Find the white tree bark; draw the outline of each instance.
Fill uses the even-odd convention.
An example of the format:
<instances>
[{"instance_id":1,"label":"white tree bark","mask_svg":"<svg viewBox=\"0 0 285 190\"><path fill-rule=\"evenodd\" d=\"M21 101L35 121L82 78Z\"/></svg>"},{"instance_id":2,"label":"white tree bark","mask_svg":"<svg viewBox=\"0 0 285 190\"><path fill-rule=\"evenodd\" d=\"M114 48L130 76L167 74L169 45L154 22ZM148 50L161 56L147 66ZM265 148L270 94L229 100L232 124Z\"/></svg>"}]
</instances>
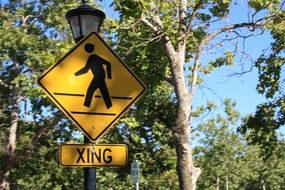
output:
<instances>
[{"instance_id":1,"label":"white tree bark","mask_svg":"<svg viewBox=\"0 0 285 190\"><path fill-rule=\"evenodd\" d=\"M2 174L0 188L2 190L8 190L10 189L10 185L9 180L12 167L14 159L14 154L16 147L16 138L18 126L19 116L18 111L19 113L19 107L18 105L22 98L15 94L17 91L14 92L15 96L15 98L12 98L13 104L12 103L11 116L11 120L10 125L9 134L6 147L5 148L5 157L4 155L5 161L4 159Z\"/></svg>"},{"instance_id":2,"label":"white tree bark","mask_svg":"<svg viewBox=\"0 0 285 190\"><path fill-rule=\"evenodd\" d=\"M248 22L222 26L211 33L207 34L198 44L193 44L198 50L193 53L194 59L193 68L192 66L190 86L186 80L184 71L187 39L191 34L192 30L192 22L194 22L197 11L206 3L202 0L192 2L185 0L181 0L174 2L177 7L177 21L179 27L177 36L167 36L166 28L163 25L160 19L159 12L151 18L145 18L144 14L142 13L140 21L152 30L155 35L159 37L161 43L169 60L171 71L171 84L173 85L178 104L177 111L177 116L172 130L173 138L177 156L177 171L179 178L180 190L195 190L197 180L201 173L200 169L194 166L192 155L192 149L190 140L191 134L191 130L190 119L192 111L193 97L195 93L198 77L198 72L200 64L200 60L204 47L212 40L222 33L229 31L232 31L238 28L251 27L260 27L263 21L269 17L262 18L254 22ZM174 42L176 43L176 47L174 46ZM190 14L188 9L191 9Z\"/></svg>"},{"instance_id":3,"label":"white tree bark","mask_svg":"<svg viewBox=\"0 0 285 190\"><path fill-rule=\"evenodd\" d=\"M177 50L175 50L174 46L170 39L167 35L163 35L161 42L170 61L171 74L172 78L172 82L178 102L177 115L173 128L172 133L177 156L177 162L176 169L178 174L179 180L180 190L195 190L197 180L201 172L200 169L195 167L193 162L192 153L192 149L190 141L191 128L190 125L190 118L192 103L192 97L194 94L197 78L198 66L201 52L200 51L196 57L195 62L196 67L192 71L193 77L192 81L192 85L189 92L184 73L185 57L186 50L187 30L186 14L187 8L187 0L181 0L179 3L179 14L178 18L179 26L179 35L176 37L179 41L177 48ZM157 16L151 22L142 16L141 20L143 24L149 27L156 35L160 35L163 33L162 29L164 28L161 23L159 16Z\"/></svg>"},{"instance_id":4,"label":"white tree bark","mask_svg":"<svg viewBox=\"0 0 285 190\"><path fill-rule=\"evenodd\" d=\"M221 189L219 187L220 182L220 178L218 177L217 176L216 183L216 190L217 190Z\"/></svg>"}]
</instances>

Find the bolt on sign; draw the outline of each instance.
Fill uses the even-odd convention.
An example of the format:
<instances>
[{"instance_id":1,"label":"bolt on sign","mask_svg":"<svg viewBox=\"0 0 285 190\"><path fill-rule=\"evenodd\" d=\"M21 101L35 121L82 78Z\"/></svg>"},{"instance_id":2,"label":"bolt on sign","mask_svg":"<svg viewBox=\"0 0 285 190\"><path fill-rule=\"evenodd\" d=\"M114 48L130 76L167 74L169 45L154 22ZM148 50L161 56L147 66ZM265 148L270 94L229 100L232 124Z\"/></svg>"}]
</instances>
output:
<instances>
[{"instance_id":1,"label":"bolt on sign","mask_svg":"<svg viewBox=\"0 0 285 190\"><path fill-rule=\"evenodd\" d=\"M87 167L106 166L123 166L127 165L128 159L128 150L126 145L122 144L108 144L104 145L100 144L101 145L87 144L61 144L59 152L59 164L66 167L71 166Z\"/></svg>"},{"instance_id":2,"label":"bolt on sign","mask_svg":"<svg viewBox=\"0 0 285 190\"><path fill-rule=\"evenodd\" d=\"M45 71L39 79L39 84L47 94L52 101L76 124L91 141L95 142L111 127L120 119L123 115L143 94L146 90L145 86L141 81L128 67L112 50L96 32L92 32L82 40L58 62Z\"/></svg>"}]
</instances>

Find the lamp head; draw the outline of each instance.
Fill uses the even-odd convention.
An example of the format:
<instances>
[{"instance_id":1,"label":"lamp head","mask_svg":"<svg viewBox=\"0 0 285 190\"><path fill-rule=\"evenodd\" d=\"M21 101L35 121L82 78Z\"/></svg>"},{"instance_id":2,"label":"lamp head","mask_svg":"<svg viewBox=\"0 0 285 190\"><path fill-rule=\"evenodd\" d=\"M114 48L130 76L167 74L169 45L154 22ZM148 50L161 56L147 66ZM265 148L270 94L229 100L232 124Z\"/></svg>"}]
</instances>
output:
<instances>
[{"instance_id":1,"label":"lamp head","mask_svg":"<svg viewBox=\"0 0 285 190\"><path fill-rule=\"evenodd\" d=\"M72 32L75 42L77 42L81 40L84 36L93 31L97 32L97 34L100 30L100 27L103 22L105 18L105 13L97 9L95 9L91 6L87 4L85 0L82 0L82 4L76 8L74 9L69 10L66 14L66 18L68 21L71 28Z\"/></svg>"}]
</instances>

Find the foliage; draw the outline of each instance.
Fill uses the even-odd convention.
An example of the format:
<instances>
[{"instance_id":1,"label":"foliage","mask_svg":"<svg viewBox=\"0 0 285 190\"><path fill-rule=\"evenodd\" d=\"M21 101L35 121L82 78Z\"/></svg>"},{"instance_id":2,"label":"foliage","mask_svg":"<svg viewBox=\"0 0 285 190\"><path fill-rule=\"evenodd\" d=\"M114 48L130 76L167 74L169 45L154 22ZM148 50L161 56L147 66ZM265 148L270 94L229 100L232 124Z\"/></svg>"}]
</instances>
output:
<instances>
[{"instance_id":1,"label":"foliage","mask_svg":"<svg viewBox=\"0 0 285 190\"><path fill-rule=\"evenodd\" d=\"M247 144L239 135L235 133L233 127L237 126L240 121L239 115L234 106L233 102L227 99L224 108L225 116L223 117L219 114L214 114L205 122L199 125L199 132L201 135L198 146L194 148L196 161L199 166L202 170L202 174L198 182L198 189L261 189L274 189L279 190L284 186L284 182L283 178L285 169L285 163L282 158L284 154L284 141L280 141L276 142L276 149L279 150L273 153L271 160L264 161L259 155L262 150L260 147ZM232 123L229 118L233 118ZM232 110L232 112L228 112L227 110ZM213 113L218 111L212 110Z\"/></svg>"},{"instance_id":2,"label":"foliage","mask_svg":"<svg viewBox=\"0 0 285 190\"><path fill-rule=\"evenodd\" d=\"M119 29L117 27L122 24L117 21L106 22L106 26L116 31L115 38L120 40L113 44L110 42L118 54L147 86L147 93L137 102L135 106L131 108L123 119L121 119L118 125L114 127L105 139L109 139L109 142L126 143L129 150L129 166L116 171L119 175L115 174L124 186L119 188L125 189L127 185L131 190L130 181L123 182L130 178L130 165L133 160L138 160L140 163L140 168L141 172L140 177L141 182L140 187L147 189L152 189L156 187L166 188L167 183L177 189L177 177L174 173L175 163L175 153L173 149L173 144L171 140L171 127L176 114L175 110L176 102L173 96L173 88L166 82L161 80L162 76L170 74L170 70L167 64L167 59L160 50L161 46L155 42L138 45L137 37L133 32ZM135 33L142 38L147 38L150 32L140 32ZM126 13L122 16L127 17L134 10L130 8L125 8ZM126 47L136 47L129 51ZM102 181L106 186L112 188L106 183ZM109 39L114 38L112 33ZM133 19L128 17L129 21ZM150 167L155 165L157 167Z\"/></svg>"},{"instance_id":3,"label":"foliage","mask_svg":"<svg viewBox=\"0 0 285 190\"><path fill-rule=\"evenodd\" d=\"M284 22L285 14L283 9L282 11L278 12L276 17L270 22L267 25L275 42L272 42L269 50L264 50L264 52L257 60L255 64L259 72L259 82L257 85L257 91L265 96L268 101L262 104L258 105L255 114L250 116L244 120L244 125L238 130L243 134L245 134L248 140L252 143L261 145L263 148L263 155L268 158L275 149L278 138L277 130L285 126L285 113L284 76L284 60L284 54L285 40L284 35L285 29Z\"/></svg>"},{"instance_id":4,"label":"foliage","mask_svg":"<svg viewBox=\"0 0 285 190\"><path fill-rule=\"evenodd\" d=\"M179 47L181 40L181 25L188 20L189 28L186 41L185 58L182 68L185 72L179 78L186 76L186 89L194 89L196 85L204 83L201 73L208 74L217 68L235 64L237 45L231 49L225 48L215 57L207 63L195 65L193 60L198 57L199 53L206 54L210 52L200 50L200 46L211 49L211 43L217 43L212 39L223 32L227 32L213 49L226 42L237 44L237 41L256 34L251 28L254 20L228 29L226 24L222 30L216 30L229 14L232 3L228 1L213 0L209 1L200 0L188 2L185 20L178 21L179 2L173 1L133 0L115 0L112 5L119 12L119 20L106 20L104 34L118 54L147 85L149 91L107 135L100 142L105 143L126 143L129 148L129 165L123 168L98 168L98 187L106 189L132 189L130 178L130 163L134 160L139 160L141 171L141 187L145 189L178 189L178 176L174 173L176 158L172 136L173 126L176 121L180 99L175 88L173 72L164 44L171 41L175 50ZM0 129L0 154L1 170L8 162L5 153L12 117L11 113L16 110L19 115L17 134L17 146L10 178L12 185L18 184L21 189L80 189L82 185L82 170L57 167L57 153L59 143L76 142L80 141L71 123L63 117L37 86L36 80L41 73L69 50L73 42L64 17L65 12L77 5L77 1L29 1L11 0L1 6L0 17ZM284 165L283 156L284 142L278 140L274 131L284 125L284 96L282 84L282 70L284 63L284 12L280 11L277 1L249 0L249 5L259 13L276 14L273 19L267 18L266 25L256 30L270 29L274 41L269 52L265 50L256 63L260 76L257 90L266 96L269 101L259 106L255 116L249 116L240 130L251 139L266 145L275 146L278 151L272 153L272 160L263 163L258 156L262 150L255 146L248 146L239 136L228 129L239 121L239 114L234 108L234 102L225 100L225 112L199 126L205 137L200 141L201 145L195 149L195 159L203 171L197 186L201 189L214 189L218 176L221 180L220 187L224 187L227 180L232 189L259 189L265 184L272 189L281 189L284 185ZM193 117L217 107L212 102L205 107L201 107L197 112L190 112ZM145 24L141 24L141 15L158 29L156 33ZM197 71L197 83L192 82ZM244 26L246 30L234 30ZM255 14L251 14L253 20Z\"/></svg>"},{"instance_id":5,"label":"foliage","mask_svg":"<svg viewBox=\"0 0 285 190\"><path fill-rule=\"evenodd\" d=\"M5 145L9 127L11 109L6 109L9 107L11 92L10 87L3 84L15 86L17 90L23 97L20 103L20 119L17 131L17 147L15 153L15 161L10 178L11 186L17 186L21 189L79 189L83 186L82 169L71 169L58 167L58 149L59 143L78 142L76 135L74 137L74 128L69 121L65 119L41 91L37 88L36 81L39 75L48 67L56 62L72 46L70 31L65 31L68 27L64 17L65 12L76 4L58 1L40 2L10 1L2 7L0 32L2 36L0 40L1 48L0 52L1 66L1 102L1 128L3 132L1 144ZM141 174L142 186L149 188L162 185L166 182L170 185L177 186L177 179L172 170L174 164L174 152L169 141L169 126L173 117L172 113L165 114L162 110L173 109L173 100L170 87L167 83L161 82L154 72L166 72L160 57L150 62L157 66L135 69L139 58L135 53L129 66L142 76L147 76L154 82L149 84L149 93L141 103L137 104L140 109L134 107L115 129L109 133L110 137L107 142L125 142L129 148L130 160L137 159L141 161ZM106 188L125 189L127 185L131 188L130 175L130 165L125 168L116 169L100 168L98 172L98 186ZM144 55L138 49L137 54ZM160 167L148 167L155 164ZM110 20L106 24L110 24L114 21ZM159 96L159 104L155 101ZM42 129L48 128L42 134ZM153 175L160 176L153 179ZM106 35L108 30L104 30ZM35 136L38 133L40 137Z\"/></svg>"},{"instance_id":6,"label":"foliage","mask_svg":"<svg viewBox=\"0 0 285 190\"><path fill-rule=\"evenodd\" d=\"M0 18L0 62L1 66L0 71L0 99L1 103L0 107L1 149L1 173L0 175L2 183L3 172L12 167L9 178L12 186L20 185L20 189L44 189L59 188L60 181L65 181L66 185L70 187L75 185L73 181L66 179L62 180L63 176L73 173L67 170L60 169L56 169L57 165L55 158L58 146L58 142L74 139L73 134L74 129L68 121L62 118L62 114L50 103L37 86L37 79L44 70L59 59L71 46L71 40L70 35L66 36L65 29L67 26L64 16L64 12L76 4L69 1L69 3L58 1L24 1L10 0L1 5ZM15 151L11 152L7 155L7 146L10 136L16 134L16 142L9 142L16 147ZM9 129L12 122L17 123L17 127L14 132ZM17 120L13 119L15 115L19 116ZM39 183L31 183L36 180Z\"/></svg>"},{"instance_id":7,"label":"foliage","mask_svg":"<svg viewBox=\"0 0 285 190\"><path fill-rule=\"evenodd\" d=\"M43 145L42 142L40 147L33 155L13 169L12 182L16 182L16 183L20 189L81 189L83 186L83 169L79 168L78 169L70 168L63 168L58 165L58 143L54 144L49 144Z\"/></svg>"},{"instance_id":8,"label":"foliage","mask_svg":"<svg viewBox=\"0 0 285 190\"><path fill-rule=\"evenodd\" d=\"M191 158L183 158L187 153L187 149L179 155L179 145L183 144L182 142L176 143L176 139L187 139L191 132L188 135L188 125L182 129L183 115L187 118L185 123L189 123L187 114L193 117L192 109L187 110L186 106L192 107L192 97L194 94L196 86L203 84L203 74L209 74L216 69L223 66L230 66L234 64L236 58L240 58L240 62L244 61L243 58L248 56L246 49L240 42L257 35L262 35L265 30L269 29L267 25L277 19L276 24L282 24L282 20L278 20L279 15L282 15L282 2L257 0L248 2L248 18L239 22L231 22L228 16L231 10L234 6L238 6L238 2L224 1L163 1L141 0L130 1L122 0L117 0L112 4L119 14L118 32L116 38L119 39L117 48L125 53L124 59L141 63L138 67L145 68L149 67L146 63L150 63L152 68L156 68L151 60L159 58L165 62L161 64L166 69L162 73L160 69L156 73L157 79L164 81L173 87L173 96L175 99L173 103L174 110L169 111L176 114L175 123L172 124L172 130L177 152L177 165L181 159L191 160ZM273 73L270 67L266 64L263 68L259 67L259 74L268 70L273 77L265 77L263 83L267 89L272 87L266 83L274 82L280 74L280 72ZM191 176L186 179L181 176L188 172L195 176L194 166L184 166L177 170L181 181L192 181ZM204 55L212 54L208 63L200 63L200 58ZM272 67L279 67L281 63L275 55L272 60L273 62ZM188 171L182 174L185 168L192 168ZM277 113L283 107L276 108ZM148 85L154 81L147 80ZM190 96L190 102L186 101L188 96ZM268 118L272 113L266 112ZM176 131L182 132L177 136ZM179 186L182 189L188 189L185 187ZM157 52L159 46L161 51ZM273 43L277 42L275 38ZM268 121L274 121L273 118ZM136 52L140 49L140 53Z\"/></svg>"}]
</instances>

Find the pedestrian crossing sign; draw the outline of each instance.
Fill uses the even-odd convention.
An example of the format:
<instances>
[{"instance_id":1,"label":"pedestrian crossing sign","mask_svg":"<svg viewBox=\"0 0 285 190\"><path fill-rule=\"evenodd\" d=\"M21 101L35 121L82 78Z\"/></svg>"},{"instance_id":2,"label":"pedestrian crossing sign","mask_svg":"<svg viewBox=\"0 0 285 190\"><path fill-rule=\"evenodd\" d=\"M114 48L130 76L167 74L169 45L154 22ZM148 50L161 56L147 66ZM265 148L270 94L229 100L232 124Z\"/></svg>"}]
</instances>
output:
<instances>
[{"instance_id":1,"label":"pedestrian crossing sign","mask_svg":"<svg viewBox=\"0 0 285 190\"><path fill-rule=\"evenodd\" d=\"M113 51L96 32L92 32L82 40L59 61L44 72L38 82L39 84L49 97L76 125L92 142L96 141L123 116L124 113L142 96L146 89L145 85L142 82L118 56Z\"/></svg>"}]
</instances>

